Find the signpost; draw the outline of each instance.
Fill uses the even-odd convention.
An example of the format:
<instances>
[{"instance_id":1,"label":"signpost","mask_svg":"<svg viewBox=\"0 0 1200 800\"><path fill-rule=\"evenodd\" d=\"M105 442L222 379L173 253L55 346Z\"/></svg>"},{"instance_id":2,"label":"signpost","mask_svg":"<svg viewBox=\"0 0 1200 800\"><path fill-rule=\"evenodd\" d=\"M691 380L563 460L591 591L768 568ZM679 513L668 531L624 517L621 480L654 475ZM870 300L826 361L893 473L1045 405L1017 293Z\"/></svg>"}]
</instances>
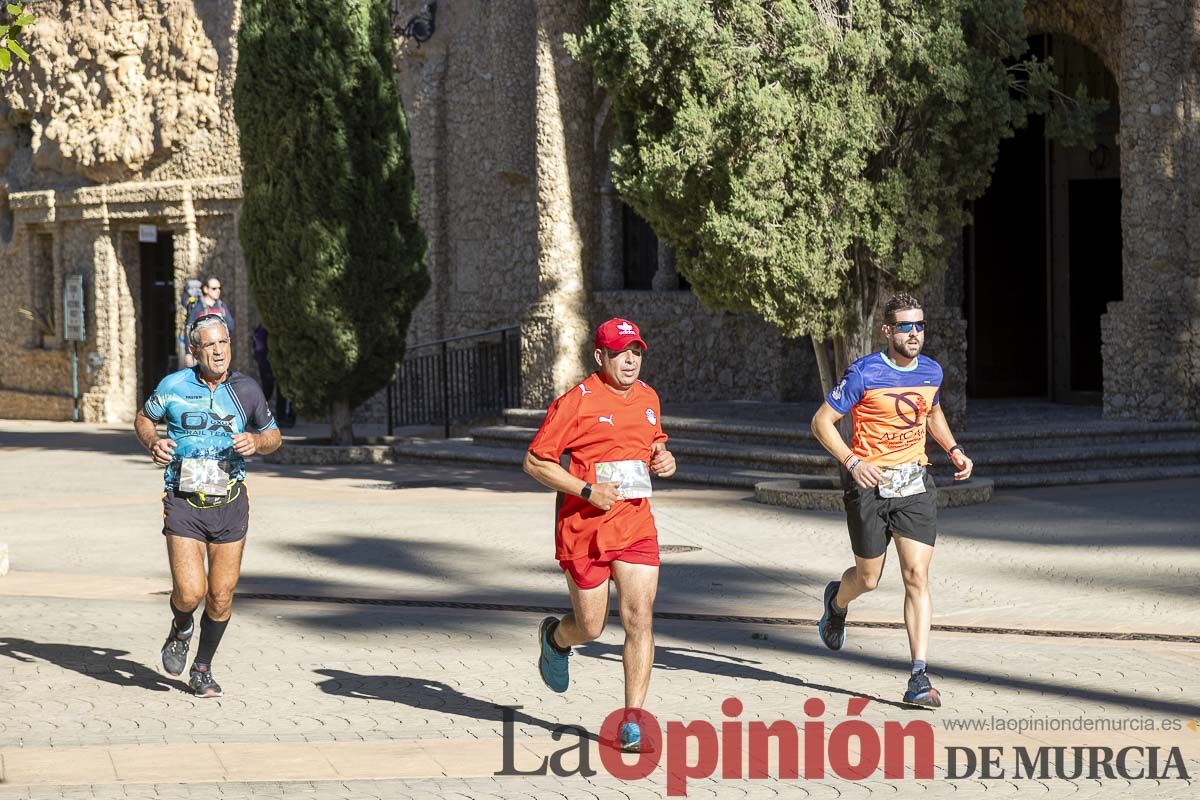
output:
<instances>
[{"instance_id":1,"label":"signpost","mask_svg":"<svg viewBox=\"0 0 1200 800\"><path fill-rule=\"evenodd\" d=\"M73 414L74 421L79 421L80 415L78 377L78 343L86 340L85 313L85 298L82 274L72 274L64 277L63 296L64 339L71 343Z\"/></svg>"}]
</instances>

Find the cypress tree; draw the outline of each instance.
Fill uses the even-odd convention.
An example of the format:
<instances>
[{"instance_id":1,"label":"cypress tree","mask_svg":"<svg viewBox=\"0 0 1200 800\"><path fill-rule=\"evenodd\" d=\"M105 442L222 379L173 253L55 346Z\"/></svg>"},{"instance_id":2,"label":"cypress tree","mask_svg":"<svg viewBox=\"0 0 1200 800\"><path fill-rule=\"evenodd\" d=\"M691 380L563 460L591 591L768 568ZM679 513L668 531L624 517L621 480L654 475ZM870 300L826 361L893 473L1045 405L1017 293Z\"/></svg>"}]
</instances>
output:
<instances>
[{"instance_id":1,"label":"cypress tree","mask_svg":"<svg viewBox=\"0 0 1200 800\"><path fill-rule=\"evenodd\" d=\"M255 303L270 334L272 365L280 385L302 413L329 416L334 443L352 443L351 410L385 386L403 357L406 334L413 310L429 288L424 262L427 242L419 226L406 120L395 78L388 0L243 0L234 104L240 139L244 197L239 232Z\"/></svg>"}]
</instances>

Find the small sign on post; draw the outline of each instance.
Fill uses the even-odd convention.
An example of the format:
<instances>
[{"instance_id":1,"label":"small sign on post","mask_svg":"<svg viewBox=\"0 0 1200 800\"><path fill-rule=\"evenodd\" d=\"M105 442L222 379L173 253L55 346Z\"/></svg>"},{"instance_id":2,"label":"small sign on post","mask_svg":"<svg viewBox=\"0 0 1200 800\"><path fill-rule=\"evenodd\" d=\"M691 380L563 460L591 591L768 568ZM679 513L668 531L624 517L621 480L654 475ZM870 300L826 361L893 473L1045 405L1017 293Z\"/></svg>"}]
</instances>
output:
<instances>
[{"instance_id":1,"label":"small sign on post","mask_svg":"<svg viewBox=\"0 0 1200 800\"><path fill-rule=\"evenodd\" d=\"M63 298L64 340L81 342L86 341L84 297L83 275L73 274L64 277Z\"/></svg>"},{"instance_id":2,"label":"small sign on post","mask_svg":"<svg viewBox=\"0 0 1200 800\"><path fill-rule=\"evenodd\" d=\"M138 227L138 241L141 243L155 243L158 241L157 226L152 224L140 224Z\"/></svg>"}]
</instances>

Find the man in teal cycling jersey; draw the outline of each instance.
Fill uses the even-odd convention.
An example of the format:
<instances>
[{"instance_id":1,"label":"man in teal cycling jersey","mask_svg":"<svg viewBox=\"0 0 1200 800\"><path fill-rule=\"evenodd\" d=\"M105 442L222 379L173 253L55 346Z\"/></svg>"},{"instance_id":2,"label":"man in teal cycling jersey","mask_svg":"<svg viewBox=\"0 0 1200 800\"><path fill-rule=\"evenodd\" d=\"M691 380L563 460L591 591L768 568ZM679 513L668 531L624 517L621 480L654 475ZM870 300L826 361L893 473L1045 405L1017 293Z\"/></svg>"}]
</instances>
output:
<instances>
[{"instance_id":1,"label":"man in teal cycling jersey","mask_svg":"<svg viewBox=\"0 0 1200 800\"><path fill-rule=\"evenodd\" d=\"M230 371L231 343L227 324L220 315L202 315L188 327L189 349L197 365L166 376L135 416L135 435L164 471L164 529L173 583L170 604L174 619L161 653L164 670L173 676L183 673L193 631L193 613L203 598L205 606L201 621L199 647L189 675L189 686L197 697L221 697L222 691L210 672L213 658L230 618L233 592L238 580L249 515L249 500L244 482L246 456L271 453L281 446L281 436L262 391L250 377ZM156 424L166 421L167 437L159 437Z\"/></svg>"}]
</instances>

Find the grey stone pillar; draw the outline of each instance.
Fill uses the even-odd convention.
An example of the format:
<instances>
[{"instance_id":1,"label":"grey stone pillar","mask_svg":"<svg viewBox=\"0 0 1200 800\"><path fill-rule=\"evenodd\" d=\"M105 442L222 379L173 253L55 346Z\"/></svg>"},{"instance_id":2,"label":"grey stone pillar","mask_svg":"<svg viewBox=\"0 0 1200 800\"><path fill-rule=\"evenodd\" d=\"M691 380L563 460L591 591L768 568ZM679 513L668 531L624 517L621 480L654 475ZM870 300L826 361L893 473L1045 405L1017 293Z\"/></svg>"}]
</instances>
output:
<instances>
[{"instance_id":1,"label":"grey stone pillar","mask_svg":"<svg viewBox=\"0 0 1200 800\"><path fill-rule=\"evenodd\" d=\"M1200 418L1200 306L1197 283L1200 261L1195 179L1199 158L1196 114L1200 104L1197 63L1193 57L1198 42L1197 0L1142 0L1124 3L1122 17L1124 34L1119 77L1122 116L1120 123L1123 255L1123 301L1111 303L1102 321L1104 373L1104 416L1156 420Z\"/></svg>"},{"instance_id":2,"label":"grey stone pillar","mask_svg":"<svg viewBox=\"0 0 1200 800\"><path fill-rule=\"evenodd\" d=\"M953 429L964 430L967 422L966 378L967 372L967 324L961 313L962 247L956 247L947 269L931 278L922 295L924 316L927 324L924 352L940 364L944 372L940 403Z\"/></svg>"},{"instance_id":3,"label":"grey stone pillar","mask_svg":"<svg viewBox=\"0 0 1200 800\"><path fill-rule=\"evenodd\" d=\"M525 405L544 406L584 377L589 362L590 336L587 275L596 250L596 198L593 171L593 83L590 71L566 53L564 35L581 32L586 21L587 0L545 0L537 3L536 84L536 177L538 300L527 313L522 324L522 400Z\"/></svg>"}]
</instances>

